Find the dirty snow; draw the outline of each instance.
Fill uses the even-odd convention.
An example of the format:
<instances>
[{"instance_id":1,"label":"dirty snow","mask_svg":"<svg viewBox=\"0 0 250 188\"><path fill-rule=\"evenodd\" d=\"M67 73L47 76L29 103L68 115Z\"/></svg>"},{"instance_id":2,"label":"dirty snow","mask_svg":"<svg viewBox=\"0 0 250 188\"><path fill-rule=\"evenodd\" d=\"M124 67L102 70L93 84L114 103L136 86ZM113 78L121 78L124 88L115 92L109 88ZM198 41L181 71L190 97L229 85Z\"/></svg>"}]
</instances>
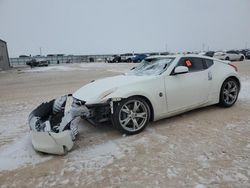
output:
<instances>
[{"instance_id":1,"label":"dirty snow","mask_svg":"<svg viewBox=\"0 0 250 188\"><path fill-rule=\"evenodd\" d=\"M239 101L244 103L244 105L248 105L249 107L250 103L250 77L248 76L246 76L242 78L241 85L241 90L239 96Z\"/></svg>"},{"instance_id":2,"label":"dirty snow","mask_svg":"<svg viewBox=\"0 0 250 188\"><path fill-rule=\"evenodd\" d=\"M123 73L128 71L128 64L126 63L113 64L107 63L82 63L78 64L71 64L66 66L64 65L50 65L47 67L35 67L31 69L26 68L26 69L21 71L21 72L30 73L46 72L57 71L79 71L98 70L104 70L112 72L118 72Z\"/></svg>"},{"instance_id":3,"label":"dirty snow","mask_svg":"<svg viewBox=\"0 0 250 188\"><path fill-rule=\"evenodd\" d=\"M26 165L35 165L35 164L43 162L49 159L51 159L51 156L46 156L36 153L33 148L31 143L31 139L29 134L26 134L25 136L21 138L14 141L13 143L0 147L0 170L13 170L17 168L22 167Z\"/></svg>"},{"instance_id":4,"label":"dirty snow","mask_svg":"<svg viewBox=\"0 0 250 188\"><path fill-rule=\"evenodd\" d=\"M91 170L101 169L102 168L110 164L115 160L124 157L124 154L122 150L118 144L112 141L108 141L108 142L91 147L87 148L79 148L78 150L72 151L69 155L69 161L67 162L66 169L74 171Z\"/></svg>"}]
</instances>

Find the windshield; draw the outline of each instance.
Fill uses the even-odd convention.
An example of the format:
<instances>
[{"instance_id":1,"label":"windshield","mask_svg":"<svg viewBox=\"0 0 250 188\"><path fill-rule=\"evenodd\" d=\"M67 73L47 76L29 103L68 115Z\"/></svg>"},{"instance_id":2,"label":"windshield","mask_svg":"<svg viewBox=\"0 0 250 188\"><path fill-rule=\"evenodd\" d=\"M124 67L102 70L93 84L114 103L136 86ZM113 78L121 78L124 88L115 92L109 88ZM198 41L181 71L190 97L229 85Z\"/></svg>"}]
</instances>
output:
<instances>
[{"instance_id":1,"label":"windshield","mask_svg":"<svg viewBox=\"0 0 250 188\"><path fill-rule=\"evenodd\" d=\"M142 63L127 73L127 75L134 75L138 76L149 75L159 75L166 71L169 66L174 59L175 58L149 58L151 59L146 59L142 61Z\"/></svg>"},{"instance_id":2,"label":"windshield","mask_svg":"<svg viewBox=\"0 0 250 188\"><path fill-rule=\"evenodd\" d=\"M225 53L223 52L216 52L215 55L225 55Z\"/></svg>"}]
</instances>

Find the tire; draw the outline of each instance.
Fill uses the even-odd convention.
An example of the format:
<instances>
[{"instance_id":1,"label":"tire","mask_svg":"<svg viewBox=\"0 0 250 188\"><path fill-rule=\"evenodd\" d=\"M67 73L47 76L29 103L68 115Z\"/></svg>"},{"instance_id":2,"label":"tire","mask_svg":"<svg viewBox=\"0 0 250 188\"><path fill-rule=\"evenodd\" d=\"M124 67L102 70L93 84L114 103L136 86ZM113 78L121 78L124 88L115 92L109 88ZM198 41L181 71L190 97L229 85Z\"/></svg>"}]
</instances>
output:
<instances>
[{"instance_id":1,"label":"tire","mask_svg":"<svg viewBox=\"0 0 250 188\"><path fill-rule=\"evenodd\" d=\"M229 61L230 59L231 58L227 57L224 59Z\"/></svg>"},{"instance_id":2,"label":"tire","mask_svg":"<svg viewBox=\"0 0 250 188\"><path fill-rule=\"evenodd\" d=\"M148 124L149 123L150 115L150 109L146 101L139 97L132 97L125 99L118 104L117 105L114 110L114 113L111 118L114 126L116 128L122 133L124 134L131 135L137 134L144 130Z\"/></svg>"},{"instance_id":3,"label":"tire","mask_svg":"<svg viewBox=\"0 0 250 188\"><path fill-rule=\"evenodd\" d=\"M127 59L128 64L129 63L132 62L132 59L128 58L130 59Z\"/></svg>"},{"instance_id":4,"label":"tire","mask_svg":"<svg viewBox=\"0 0 250 188\"><path fill-rule=\"evenodd\" d=\"M242 57L241 55L240 61L243 61L244 59L243 55Z\"/></svg>"},{"instance_id":5,"label":"tire","mask_svg":"<svg viewBox=\"0 0 250 188\"><path fill-rule=\"evenodd\" d=\"M228 78L227 81L226 79L222 85L220 93L220 100L219 105L223 107L230 107L234 105L234 104L237 100L239 92L239 85L235 78Z\"/></svg>"}]
</instances>

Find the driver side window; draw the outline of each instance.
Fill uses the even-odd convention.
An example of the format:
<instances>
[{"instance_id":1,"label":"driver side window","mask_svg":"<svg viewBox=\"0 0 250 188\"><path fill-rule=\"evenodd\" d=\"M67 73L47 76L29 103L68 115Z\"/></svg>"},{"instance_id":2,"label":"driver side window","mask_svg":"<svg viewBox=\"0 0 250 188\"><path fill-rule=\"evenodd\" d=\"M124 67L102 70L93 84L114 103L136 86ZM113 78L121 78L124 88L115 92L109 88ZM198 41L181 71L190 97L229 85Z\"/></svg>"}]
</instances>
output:
<instances>
[{"instance_id":1,"label":"driver side window","mask_svg":"<svg viewBox=\"0 0 250 188\"><path fill-rule=\"evenodd\" d=\"M197 57L183 57L183 59L182 57L178 63L178 66L185 66L189 68L189 72L194 72L201 71L205 69L205 67L204 63L202 59Z\"/></svg>"}]
</instances>

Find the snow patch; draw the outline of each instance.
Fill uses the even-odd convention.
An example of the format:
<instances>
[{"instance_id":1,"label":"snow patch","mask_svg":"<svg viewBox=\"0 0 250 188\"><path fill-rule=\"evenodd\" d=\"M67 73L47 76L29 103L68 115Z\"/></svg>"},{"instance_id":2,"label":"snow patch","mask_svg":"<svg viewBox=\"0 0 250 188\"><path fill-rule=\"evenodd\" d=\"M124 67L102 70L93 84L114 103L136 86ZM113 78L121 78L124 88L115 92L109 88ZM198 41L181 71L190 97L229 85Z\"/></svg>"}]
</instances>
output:
<instances>
[{"instance_id":1,"label":"snow patch","mask_svg":"<svg viewBox=\"0 0 250 188\"><path fill-rule=\"evenodd\" d=\"M77 67L61 66L49 66L47 67L39 67L33 68L29 70L24 70L23 72L29 73L32 72L40 72L55 71L67 71L82 70L89 70L87 69L81 69Z\"/></svg>"},{"instance_id":2,"label":"snow patch","mask_svg":"<svg viewBox=\"0 0 250 188\"><path fill-rule=\"evenodd\" d=\"M239 95L239 100L243 102L245 102L243 103L249 105L250 101L250 77L243 77L242 80L241 85L241 89Z\"/></svg>"},{"instance_id":3,"label":"snow patch","mask_svg":"<svg viewBox=\"0 0 250 188\"><path fill-rule=\"evenodd\" d=\"M210 167L208 159L209 159L207 155L205 154L201 154L203 155L198 155L200 156L196 157L196 159L203 168L209 168Z\"/></svg>"},{"instance_id":4,"label":"snow patch","mask_svg":"<svg viewBox=\"0 0 250 188\"><path fill-rule=\"evenodd\" d=\"M32 164L33 165L46 161L52 158L51 156L43 156L36 153L32 147L30 135L28 134L26 135L20 139L15 141L11 144L6 145L1 147L0 150L0 170L13 170L18 168L21 167Z\"/></svg>"},{"instance_id":5,"label":"snow patch","mask_svg":"<svg viewBox=\"0 0 250 188\"><path fill-rule=\"evenodd\" d=\"M63 65L51 65L47 67L34 67L36 68L22 70L22 72L29 73L39 72L58 71L74 71L81 70L79 71L97 70L103 70L103 69L110 72L115 72L124 73L128 71L131 66L130 64L121 63L117 64L99 63L83 63L79 64Z\"/></svg>"},{"instance_id":6,"label":"snow patch","mask_svg":"<svg viewBox=\"0 0 250 188\"><path fill-rule=\"evenodd\" d=\"M194 187L197 188L206 188L206 186L202 184L198 184Z\"/></svg>"},{"instance_id":7,"label":"snow patch","mask_svg":"<svg viewBox=\"0 0 250 188\"><path fill-rule=\"evenodd\" d=\"M250 149L250 143L248 144L247 144L246 148Z\"/></svg>"},{"instance_id":8,"label":"snow patch","mask_svg":"<svg viewBox=\"0 0 250 188\"><path fill-rule=\"evenodd\" d=\"M67 162L66 167L67 170L72 171L85 169L91 170L95 169L99 169L112 163L115 159L119 159L123 157L124 155L123 151L121 149L115 142L110 141L105 143L101 144L88 148L79 149L70 153L69 152L69 157L70 161Z\"/></svg>"}]
</instances>

